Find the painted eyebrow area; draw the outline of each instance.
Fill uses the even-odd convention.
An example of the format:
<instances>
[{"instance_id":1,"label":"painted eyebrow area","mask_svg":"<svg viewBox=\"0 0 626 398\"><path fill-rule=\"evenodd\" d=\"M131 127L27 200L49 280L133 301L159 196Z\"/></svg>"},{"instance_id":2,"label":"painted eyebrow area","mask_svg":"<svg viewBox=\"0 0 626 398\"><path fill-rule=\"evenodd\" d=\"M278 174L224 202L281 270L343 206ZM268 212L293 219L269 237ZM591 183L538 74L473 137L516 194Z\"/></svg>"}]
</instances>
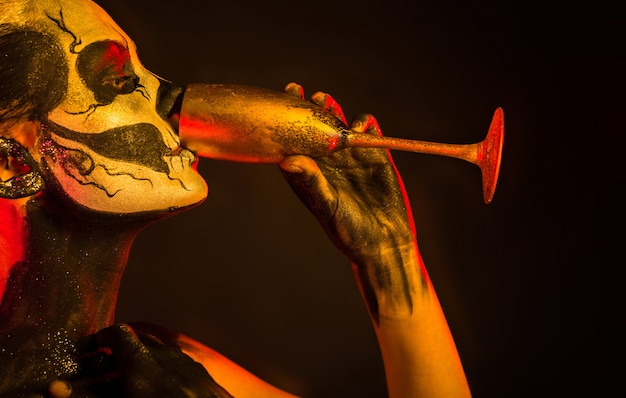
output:
<instances>
[{"instance_id":1,"label":"painted eyebrow area","mask_svg":"<svg viewBox=\"0 0 626 398\"><path fill-rule=\"evenodd\" d=\"M85 74L89 73L98 74L104 72L108 72L122 76L126 73L124 66L130 66L131 59L129 49L116 41L108 40L91 43L79 52L78 69L81 74Z\"/></svg>"}]
</instances>

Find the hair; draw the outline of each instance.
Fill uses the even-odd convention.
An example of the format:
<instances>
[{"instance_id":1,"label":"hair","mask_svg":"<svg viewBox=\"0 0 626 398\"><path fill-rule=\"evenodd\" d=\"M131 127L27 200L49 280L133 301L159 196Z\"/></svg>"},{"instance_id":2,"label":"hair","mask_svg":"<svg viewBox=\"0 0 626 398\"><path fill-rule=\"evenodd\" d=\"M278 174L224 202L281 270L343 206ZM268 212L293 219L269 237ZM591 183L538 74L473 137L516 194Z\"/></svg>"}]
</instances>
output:
<instances>
[{"instance_id":1,"label":"hair","mask_svg":"<svg viewBox=\"0 0 626 398\"><path fill-rule=\"evenodd\" d=\"M37 2L32 0L0 0L0 125L4 125L22 120L41 120L51 110L63 100L67 88L68 68L64 53L56 38L44 30L42 20L44 13L39 12Z\"/></svg>"},{"instance_id":2,"label":"hair","mask_svg":"<svg viewBox=\"0 0 626 398\"><path fill-rule=\"evenodd\" d=\"M33 21L33 13L29 12L33 5L33 0L0 0L0 24L30 25Z\"/></svg>"}]
</instances>

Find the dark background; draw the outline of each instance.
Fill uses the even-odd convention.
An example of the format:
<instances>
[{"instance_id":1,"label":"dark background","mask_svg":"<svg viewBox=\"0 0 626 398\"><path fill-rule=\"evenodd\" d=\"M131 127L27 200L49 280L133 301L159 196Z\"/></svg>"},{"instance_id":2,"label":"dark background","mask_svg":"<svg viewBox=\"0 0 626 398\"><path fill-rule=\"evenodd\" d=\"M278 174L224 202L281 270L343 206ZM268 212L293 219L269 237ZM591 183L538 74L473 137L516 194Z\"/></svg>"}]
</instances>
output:
<instances>
[{"instance_id":1,"label":"dark background","mask_svg":"<svg viewBox=\"0 0 626 398\"><path fill-rule=\"evenodd\" d=\"M387 135L463 144L482 140L495 107L504 107L507 130L499 185L493 203L486 207L481 199L479 170L466 162L426 155L395 153L395 157L406 184L416 218L420 248L448 318L475 397L602 396L623 394L623 311L621 291L624 273L620 246L623 235L623 125L618 123L623 112L624 66L623 19L618 8L598 3L577 6L558 2L439 1L435 5L416 1L380 0L319 2L275 1L211 1L183 0L172 2L106 0L99 2L137 43L143 63L155 73L176 82L240 83L281 90L288 81L301 82L309 95L318 90L331 92L349 115L366 112L375 114ZM306 397L385 397L384 375L375 338L347 263L327 241L320 228L287 187L275 166L245 165L203 160L199 167L209 184L210 196L204 205L151 227L137 239L124 280L118 310L119 320L147 320L171 327L208 344L274 384Z\"/></svg>"}]
</instances>

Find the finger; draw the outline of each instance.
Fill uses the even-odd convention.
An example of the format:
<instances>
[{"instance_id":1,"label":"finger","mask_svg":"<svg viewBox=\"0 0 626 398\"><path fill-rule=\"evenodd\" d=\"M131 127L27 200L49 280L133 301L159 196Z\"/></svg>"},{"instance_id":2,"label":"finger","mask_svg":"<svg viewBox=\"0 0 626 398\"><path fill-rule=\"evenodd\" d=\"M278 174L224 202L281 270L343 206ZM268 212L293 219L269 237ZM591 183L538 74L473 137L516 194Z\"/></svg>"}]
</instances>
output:
<instances>
[{"instance_id":1,"label":"finger","mask_svg":"<svg viewBox=\"0 0 626 398\"><path fill-rule=\"evenodd\" d=\"M352 132L366 134L382 136L382 131L376 118L370 114L360 114L355 117L350 124L350 128ZM392 161L390 151L386 149L371 149L354 150L353 154L356 158L362 161L365 161L370 164L377 164L382 166L388 163L388 161Z\"/></svg>"},{"instance_id":2,"label":"finger","mask_svg":"<svg viewBox=\"0 0 626 398\"><path fill-rule=\"evenodd\" d=\"M48 390L49 396L51 398L70 398L72 394L72 386L68 382L60 380L55 380L50 383Z\"/></svg>"},{"instance_id":3,"label":"finger","mask_svg":"<svg viewBox=\"0 0 626 398\"><path fill-rule=\"evenodd\" d=\"M285 88L285 92L290 95L300 98L301 100L305 100L305 98L304 91L302 86L294 82L291 82L287 84Z\"/></svg>"},{"instance_id":4,"label":"finger","mask_svg":"<svg viewBox=\"0 0 626 398\"><path fill-rule=\"evenodd\" d=\"M374 134L382 136L382 132L379 124L377 120L373 115L369 114L362 114L355 117L350 125L350 130L360 133L365 133Z\"/></svg>"},{"instance_id":5,"label":"finger","mask_svg":"<svg viewBox=\"0 0 626 398\"><path fill-rule=\"evenodd\" d=\"M293 155L285 158L279 165L287 182L288 182L292 189L305 205L321 221L332 219L336 210L337 197L335 188L329 183L314 160L308 157L300 155Z\"/></svg>"},{"instance_id":6,"label":"finger","mask_svg":"<svg viewBox=\"0 0 626 398\"><path fill-rule=\"evenodd\" d=\"M311 100L313 102L332 114L339 119L345 124L348 124L341 106L332 96L326 93L321 92L317 92L312 95Z\"/></svg>"},{"instance_id":7,"label":"finger","mask_svg":"<svg viewBox=\"0 0 626 398\"><path fill-rule=\"evenodd\" d=\"M157 344L155 345L179 346L178 338L179 334L167 328L150 323L142 322L133 322L129 324L145 345L150 343L144 338L144 335L149 337L152 343Z\"/></svg>"},{"instance_id":8,"label":"finger","mask_svg":"<svg viewBox=\"0 0 626 398\"><path fill-rule=\"evenodd\" d=\"M97 342L102 346L110 348L113 353L120 359L127 358L138 353L148 353L147 349L137 335L129 325L122 323L100 330L95 336Z\"/></svg>"},{"instance_id":9,"label":"finger","mask_svg":"<svg viewBox=\"0 0 626 398\"><path fill-rule=\"evenodd\" d=\"M143 334L137 334L138 337L141 342L146 346L165 346L165 345L162 340L159 339L159 338L152 334L147 333L147 334L141 333Z\"/></svg>"}]
</instances>

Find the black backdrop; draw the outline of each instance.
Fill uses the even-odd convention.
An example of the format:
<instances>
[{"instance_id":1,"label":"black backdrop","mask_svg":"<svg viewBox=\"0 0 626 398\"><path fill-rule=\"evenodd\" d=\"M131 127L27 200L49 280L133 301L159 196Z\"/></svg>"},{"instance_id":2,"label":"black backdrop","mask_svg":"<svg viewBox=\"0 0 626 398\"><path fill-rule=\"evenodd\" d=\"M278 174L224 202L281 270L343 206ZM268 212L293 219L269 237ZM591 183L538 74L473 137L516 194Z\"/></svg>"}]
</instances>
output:
<instances>
[{"instance_id":1,"label":"black backdrop","mask_svg":"<svg viewBox=\"0 0 626 398\"><path fill-rule=\"evenodd\" d=\"M397 0L338 0L333 2L180 0L173 2L103 0L99 2L136 41L143 61L151 71L176 82L242 83L281 90L288 81L299 81L310 94L319 89L332 93L349 116L363 112L375 113L386 135L462 143L482 140L495 107L504 107L507 131L500 182L492 205L482 204L478 169L468 163L433 156L399 153L394 156L407 186L415 215L421 250L456 339L474 394L478 397L567 396L575 392L598 397L615 389L623 367L612 363L624 352L618 320L623 313L619 287L624 283L621 256L622 198L621 126L614 123L622 111L624 53L618 39L623 24L616 8L564 5L554 1L509 3L490 1L438 1L437 5ZM202 206L152 226L137 239L127 270L118 307L118 320L148 320L179 330L213 347L276 385L309 397L385 397L384 376L375 339L346 262L327 241L321 230L293 195L274 166L245 165L203 160L199 168L209 183L210 195Z\"/></svg>"}]
</instances>

